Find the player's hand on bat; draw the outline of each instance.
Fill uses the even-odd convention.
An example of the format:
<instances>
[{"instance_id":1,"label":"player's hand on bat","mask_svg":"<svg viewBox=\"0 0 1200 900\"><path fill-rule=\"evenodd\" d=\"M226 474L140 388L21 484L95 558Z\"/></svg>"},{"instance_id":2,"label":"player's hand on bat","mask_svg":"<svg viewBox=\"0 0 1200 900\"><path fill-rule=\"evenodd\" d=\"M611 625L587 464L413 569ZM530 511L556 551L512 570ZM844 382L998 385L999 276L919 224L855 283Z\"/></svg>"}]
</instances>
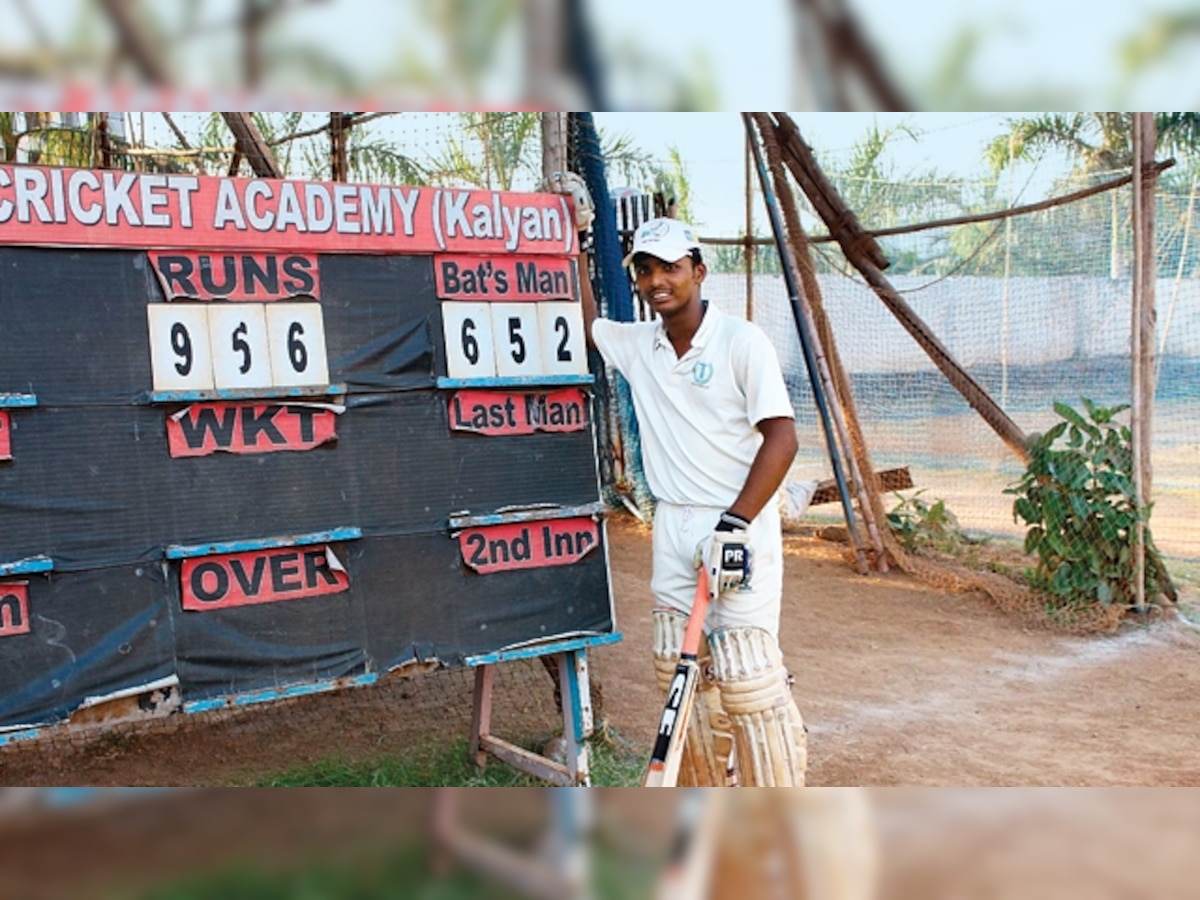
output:
<instances>
[{"instance_id":1,"label":"player's hand on bat","mask_svg":"<svg viewBox=\"0 0 1200 900\"><path fill-rule=\"evenodd\" d=\"M747 529L750 523L737 515L727 511L722 514L712 533L701 541L697 548L696 559L697 568L703 565L708 575L710 599L714 601L728 591L738 587L749 585L751 576L751 550L748 540Z\"/></svg>"}]
</instances>

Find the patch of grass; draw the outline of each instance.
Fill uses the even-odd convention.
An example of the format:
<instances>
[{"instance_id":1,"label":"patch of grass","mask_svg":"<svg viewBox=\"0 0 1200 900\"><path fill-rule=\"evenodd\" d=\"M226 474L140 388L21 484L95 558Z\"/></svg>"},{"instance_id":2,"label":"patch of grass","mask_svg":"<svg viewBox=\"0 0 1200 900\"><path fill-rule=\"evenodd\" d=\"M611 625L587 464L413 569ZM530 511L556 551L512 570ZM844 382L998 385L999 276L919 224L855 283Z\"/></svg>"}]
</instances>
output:
<instances>
[{"instance_id":1,"label":"patch of grass","mask_svg":"<svg viewBox=\"0 0 1200 900\"><path fill-rule=\"evenodd\" d=\"M415 749L402 755L391 754L369 759L355 760L340 756L331 757L253 780L247 786L270 787L404 787L408 786L527 787L546 786L544 782L495 759L489 759L488 765L482 769L473 764L465 738L451 744L431 745ZM589 760L593 786L619 787L639 785L648 751L644 754L606 726L601 726L590 742ZM543 742L532 742L531 747L538 747Z\"/></svg>"}]
</instances>

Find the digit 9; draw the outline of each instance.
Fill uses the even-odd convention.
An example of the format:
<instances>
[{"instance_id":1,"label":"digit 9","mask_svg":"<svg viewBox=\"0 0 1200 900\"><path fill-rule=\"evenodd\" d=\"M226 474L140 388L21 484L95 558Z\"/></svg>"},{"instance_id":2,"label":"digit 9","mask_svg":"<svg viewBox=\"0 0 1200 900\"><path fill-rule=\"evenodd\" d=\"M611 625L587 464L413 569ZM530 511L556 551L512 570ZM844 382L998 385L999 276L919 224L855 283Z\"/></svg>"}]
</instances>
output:
<instances>
[{"instance_id":1,"label":"digit 9","mask_svg":"<svg viewBox=\"0 0 1200 900\"><path fill-rule=\"evenodd\" d=\"M184 323L175 321L172 325L170 332L170 341L172 349L183 361L174 363L174 367L180 376L187 376L191 371L194 359L191 337Z\"/></svg>"}]
</instances>

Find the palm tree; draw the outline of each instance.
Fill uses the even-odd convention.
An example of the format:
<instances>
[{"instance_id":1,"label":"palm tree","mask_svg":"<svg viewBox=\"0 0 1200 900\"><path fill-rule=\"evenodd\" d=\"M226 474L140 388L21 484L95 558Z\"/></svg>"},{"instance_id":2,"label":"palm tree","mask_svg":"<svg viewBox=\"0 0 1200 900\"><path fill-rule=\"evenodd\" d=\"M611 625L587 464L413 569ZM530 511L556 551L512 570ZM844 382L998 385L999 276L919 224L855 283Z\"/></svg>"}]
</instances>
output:
<instances>
[{"instance_id":1,"label":"palm tree","mask_svg":"<svg viewBox=\"0 0 1200 900\"><path fill-rule=\"evenodd\" d=\"M484 112L480 113L462 113L459 117L459 136L448 137L442 151L430 161L428 171L431 182L437 184L452 184L510 191L521 174L540 179L540 114L530 112Z\"/></svg>"},{"instance_id":2,"label":"palm tree","mask_svg":"<svg viewBox=\"0 0 1200 900\"><path fill-rule=\"evenodd\" d=\"M1090 178L1131 168L1133 158L1133 113L1093 112L1089 113L1051 113L1030 117L1008 119L1008 131L997 136L985 149L986 159L997 174L1018 161L1033 161L1049 150L1061 150L1075 166L1075 174ZM1200 150L1200 114L1192 112L1156 113L1157 147L1166 151L1195 153ZM1129 214L1121 215L1121 194L1113 190L1110 194L1110 277L1117 277L1127 269L1128 261L1119 239Z\"/></svg>"},{"instance_id":3,"label":"palm tree","mask_svg":"<svg viewBox=\"0 0 1200 900\"><path fill-rule=\"evenodd\" d=\"M920 135L906 123L884 128L874 122L853 145L849 154L843 159L830 160L824 165L829 177L849 207L866 228L877 229L941 218L964 211L962 184L931 169L899 172L888 156L888 150L897 139L917 139ZM887 252L895 271L942 271L952 264L949 245L941 232L933 232L923 236L907 236L887 240ZM825 252L818 252L818 266L827 265Z\"/></svg>"}]
</instances>

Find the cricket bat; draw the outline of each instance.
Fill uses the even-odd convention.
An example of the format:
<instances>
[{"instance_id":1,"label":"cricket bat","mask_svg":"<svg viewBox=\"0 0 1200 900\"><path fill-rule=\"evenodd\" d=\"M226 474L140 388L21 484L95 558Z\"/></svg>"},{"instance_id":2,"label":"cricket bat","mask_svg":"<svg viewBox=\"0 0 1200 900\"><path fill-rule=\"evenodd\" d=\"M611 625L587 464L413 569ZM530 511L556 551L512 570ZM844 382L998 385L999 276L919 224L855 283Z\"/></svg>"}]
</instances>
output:
<instances>
[{"instance_id":1,"label":"cricket bat","mask_svg":"<svg viewBox=\"0 0 1200 900\"><path fill-rule=\"evenodd\" d=\"M668 690L649 764L643 782L643 787L674 787L677 781L688 724L692 711L695 692L701 675L697 657L709 600L707 569L701 567L696 591L681 647L680 659Z\"/></svg>"}]
</instances>

